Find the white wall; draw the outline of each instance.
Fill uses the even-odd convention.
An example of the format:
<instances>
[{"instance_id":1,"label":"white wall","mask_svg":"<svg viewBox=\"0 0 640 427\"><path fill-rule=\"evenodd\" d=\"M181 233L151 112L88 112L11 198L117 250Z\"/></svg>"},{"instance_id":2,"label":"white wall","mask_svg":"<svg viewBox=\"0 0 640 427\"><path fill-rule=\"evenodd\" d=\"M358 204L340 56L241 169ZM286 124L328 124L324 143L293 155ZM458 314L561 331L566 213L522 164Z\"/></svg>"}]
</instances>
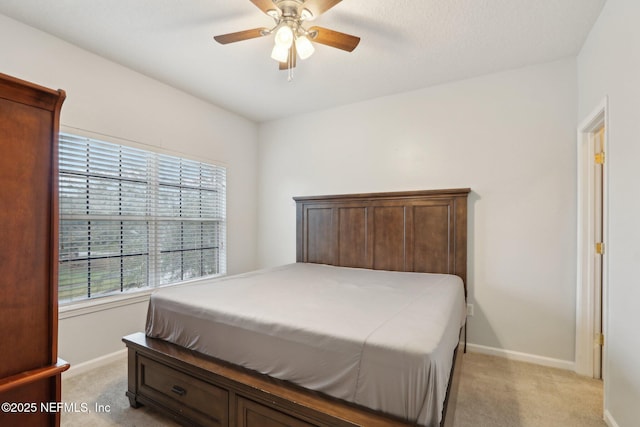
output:
<instances>
[{"instance_id":1,"label":"white wall","mask_svg":"<svg viewBox=\"0 0 640 427\"><path fill-rule=\"evenodd\" d=\"M295 206L291 196L302 195L471 187L469 210L469 301L475 304L475 316L470 320L469 341L476 344L552 358L571 366L574 359L575 323L576 156L575 143L577 85L575 59L560 61L481 77L261 124L259 130L259 265L268 266L295 261Z\"/></svg>"},{"instance_id":2,"label":"white wall","mask_svg":"<svg viewBox=\"0 0 640 427\"><path fill-rule=\"evenodd\" d=\"M608 95L609 108L608 149L607 158L609 202L609 240L606 247L609 268L608 281L608 314L606 328L607 358L605 364L605 414L621 427L638 425L640 417L640 364L638 357L640 353L640 335L637 328L640 323L640 311L637 304L640 299L640 281L637 276L640 263L640 193L638 187L640 180L640 30L640 3L636 0L609 0L592 30L578 57L579 106L579 118L585 118Z\"/></svg>"},{"instance_id":3,"label":"white wall","mask_svg":"<svg viewBox=\"0 0 640 427\"><path fill-rule=\"evenodd\" d=\"M226 166L228 187L227 203L228 213L228 273L238 273L256 268L257 204L257 125L250 121L41 32L0 15L0 72L56 89L61 88L67 92L67 98L62 108L61 125L130 140L188 157L215 162ZM120 339L124 334L141 330L146 314L146 303L140 303L89 315L62 319L60 323L60 356L74 364L123 349Z\"/></svg>"}]
</instances>

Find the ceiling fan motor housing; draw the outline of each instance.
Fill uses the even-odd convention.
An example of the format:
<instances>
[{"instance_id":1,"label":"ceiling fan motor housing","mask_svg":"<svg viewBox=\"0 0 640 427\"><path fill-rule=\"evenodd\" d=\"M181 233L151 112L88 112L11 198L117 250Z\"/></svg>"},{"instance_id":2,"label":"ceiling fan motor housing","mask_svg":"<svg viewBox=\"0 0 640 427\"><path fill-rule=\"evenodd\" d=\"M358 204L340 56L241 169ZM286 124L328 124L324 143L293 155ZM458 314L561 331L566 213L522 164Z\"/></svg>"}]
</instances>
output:
<instances>
[{"instance_id":1,"label":"ceiling fan motor housing","mask_svg":"<svg viewBox=\"0 0 640 427\"><path fill-rule=\"evenodd\" d=\"M274 5L280 9L282 17L287 18L287 17L299 19L302 15L301 7L305 2L301 0L274 0ZM311 13L307 8L307 13L311 15Z\"/></svg>"}]
</instances>

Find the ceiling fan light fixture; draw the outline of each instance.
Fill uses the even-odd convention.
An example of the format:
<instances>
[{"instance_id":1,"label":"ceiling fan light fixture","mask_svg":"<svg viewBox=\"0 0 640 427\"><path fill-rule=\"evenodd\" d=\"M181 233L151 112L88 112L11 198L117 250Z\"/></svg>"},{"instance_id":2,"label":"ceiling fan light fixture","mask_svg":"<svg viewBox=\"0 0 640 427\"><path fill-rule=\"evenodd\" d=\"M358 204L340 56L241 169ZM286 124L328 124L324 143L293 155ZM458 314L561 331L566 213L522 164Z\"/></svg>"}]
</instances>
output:
<instances>
[{"instance_id":1,"label":"ceiling fan light fixture","mask_svg":"<svg viewBox=\"0 0 640 427\"><path fill-rule=\"evenodd\" d=\"M276 44L273 49L271 54L271 58L277 61L282 63L287 62L289 52L289 48L285 46L280 46Z\"/></svg>"},{"instance_id":2,"label":"ceiling fan light fixture","mask_svg":"<svg viewBox=\"0 0 640 427\"><path fill-rule=\"evenodd\" d=\"M283 47L289 49L293 43L294 35L292 29L287 25L282 25L277 31L275 35L275 45Z\"/></svg>"},{"instance_id":3,"label":"ceiling fan light fixture","mask_svg":"<svg viewBox=\"0 0 640 427\"><path fill-rule=\"evenodd\" d=\"M306 59L314 54L316 43L350 52L356 48L360 41L359 37L317 26L307 29L305 23L313 20L341 2L343 0L249 0L268 16L274 19L275 23L271 28L256 28L214 36L214 40L223 45L261 37L274 36L274 43L270 57L279 62L278 70L288 70L289 76L291 82L293 68L296 67L296 58Z\"/></svg>"},{"instance_id":4,"label":"ceiling fan light fixture","mask_svg":"<svg viewBox=\"0 0 640 427\"><path fill-rule=\"evenodd\" d=\"M313 45L310 41L305 35L302 35L297 37L295 41L296 49L298 54L302 60L306 59L314 53L315 49Z\"/></svg>"}]
</instances>

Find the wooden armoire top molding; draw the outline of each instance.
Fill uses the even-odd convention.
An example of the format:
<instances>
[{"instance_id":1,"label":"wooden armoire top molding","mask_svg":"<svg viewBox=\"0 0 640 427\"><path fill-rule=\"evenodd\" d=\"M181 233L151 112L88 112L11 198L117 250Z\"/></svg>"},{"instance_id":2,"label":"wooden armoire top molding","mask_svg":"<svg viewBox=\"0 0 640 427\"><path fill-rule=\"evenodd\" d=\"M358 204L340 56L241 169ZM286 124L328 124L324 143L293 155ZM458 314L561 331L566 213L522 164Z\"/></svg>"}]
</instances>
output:
<instances>
[{"instance_id":1,"label":"wooden armoire top molding","mask_svg":"<svg viewBox=\"0 0 640 427\"><path fill-rule=\"evenodd\" d=\"M4 74L0 73L0 98L16 102L50 111L57 111L66 97L65 91L60 89L56 90L51 89L29 82Z\"/></svg>"}]
</instances>

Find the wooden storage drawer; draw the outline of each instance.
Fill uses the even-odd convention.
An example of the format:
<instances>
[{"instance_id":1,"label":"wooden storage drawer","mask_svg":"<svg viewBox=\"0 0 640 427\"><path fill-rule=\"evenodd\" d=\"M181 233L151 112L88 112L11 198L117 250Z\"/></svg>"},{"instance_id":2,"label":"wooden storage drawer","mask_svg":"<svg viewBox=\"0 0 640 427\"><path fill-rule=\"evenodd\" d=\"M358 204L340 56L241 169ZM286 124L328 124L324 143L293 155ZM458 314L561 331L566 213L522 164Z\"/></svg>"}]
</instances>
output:
<instances>
[{"instance_id":1,"label":"wooden storage drawer","mask_svg":"<svg viewBox=\"0 0 640 427\"><path fill-rule=\"evenodd\" d=\"M318 427L315 425L304 421L248 399L238 396L236 401L237 423L237 427Z\"/></svg>"},{"instance_id":2,"label":"wooden storage drawer","mask_svg":"<svg viewBox=\"0 0 640 427\"><path fill-rule=\"evenodd\" d=\"M173 412L196 421L201 426L228 427L228 415L229 395L228 391L184 373L170 368L143 356L138 356L138 370L139 374L138 385L139 394L155 401Z\"/></svg>"}]
</instances>

